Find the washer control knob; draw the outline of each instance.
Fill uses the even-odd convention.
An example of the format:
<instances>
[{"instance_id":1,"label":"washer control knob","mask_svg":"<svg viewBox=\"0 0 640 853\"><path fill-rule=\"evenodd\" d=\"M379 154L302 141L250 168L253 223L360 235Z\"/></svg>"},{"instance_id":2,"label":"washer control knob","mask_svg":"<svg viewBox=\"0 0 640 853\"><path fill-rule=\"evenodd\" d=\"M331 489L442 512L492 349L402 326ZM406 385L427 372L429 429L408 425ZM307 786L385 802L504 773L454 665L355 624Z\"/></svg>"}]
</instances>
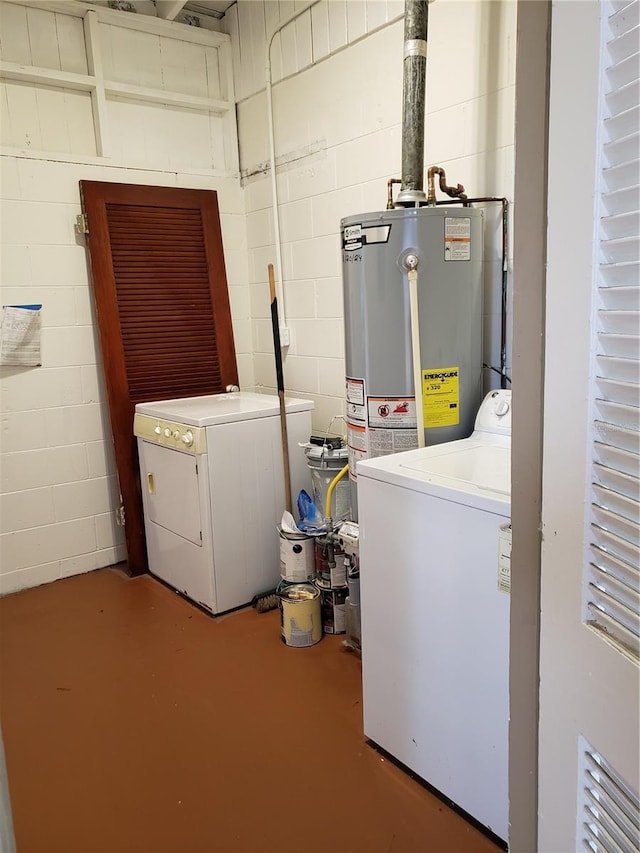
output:
<instances>
[{"instance_id":1,"label":"washer control knob","mask_svg":"<svg viewBox=\"0 0 640 853\"><path fill-rule=\"evenodd\" d=\"M182 438L184 445L188 447L192 446L194 442L194 438L192 433L190 430L186 432Z\"/></svg>"},{"instance_id":2,"label":"washer control knob","mask_svg":"<svg viewBox=\"0 0 640 853\"><path fill-rule=\"evenodd\" d=\"M509 404L506 400L502 399L496 403L495 412L497 416L501 417L507 414L510 408Z\"/></svg>"},{"instance_id":3,"label":"washer control knob","mask_svg":"<svg viewBox=\"0 0 640 853\"><path fill-rule=\"evenodd\" d=\"M170 438L172 436L172 432L170 428L166 427L164 431L164 435L166 438Z\"/></svg>"},{"instance_id":4,"label":"washer control knob","mask_svg":"<svg viewBox=\"0 0 640 853\"><path fill-rule=\"evenodd\" d=\"M162 431L162 430L159 424L155 427L154 432L157 435L161 435Z\"/></svg>"}]
</instances>

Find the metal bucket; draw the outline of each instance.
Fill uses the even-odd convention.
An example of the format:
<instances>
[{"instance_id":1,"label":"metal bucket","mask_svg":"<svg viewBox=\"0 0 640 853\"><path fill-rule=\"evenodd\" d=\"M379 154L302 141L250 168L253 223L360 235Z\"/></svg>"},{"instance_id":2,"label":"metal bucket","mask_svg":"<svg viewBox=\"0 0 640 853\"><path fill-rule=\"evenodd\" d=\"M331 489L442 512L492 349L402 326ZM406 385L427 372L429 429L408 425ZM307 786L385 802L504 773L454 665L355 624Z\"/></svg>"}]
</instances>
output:
<instances>
[{"instance_id":1,"label":"metal bucket","mask_svg":"<svg viewBox=\"0 0 640 853\"><path fill-rule=\"evenodd\" d=\"M304 583L311 580L315 577L315 559L313 538L303 533L298 534L285 532L278 527L280 538L280 573L282 578L289 583Z\"/></svg>"},{"instance_id":2,"label":"metal bucket","mask_svg":"<svg viewBox=\"0 0 640 853\"><path fill-rule=\"evenodd\" d=\"M346 601L348 594L348 590L346 586L337 589L333 589L325 582L318 580L316 585L320 593L322 624L323 633L334 634L344 634L346 631Z\"/></svg>"},{"instance_id":3,"label":"metal bucket","mask_svg":"<svg viewBox=\"0 0 640 853\"><path fill-rule=\"evenodd\" d=\"M295 647L309 647L319 642L322 637L322 627L320 597L320 592L313 584L295 584L287 587L278 593L281 619L281 639L287 645Z\"/></svg>"},{"instance_id":4,"label":"metal bucket","mask_svg":"<svg viewBox=\"0 0 640 853\"><path fill-rule=\"evenodd\" d=\"M333 450L326 446L313 446L307 450L307 463L311 474L312 496L314 502L320 513L324 516L327 495L329 487L333 479L348 462L348 450L346 446ZM349 480L347 475L337 483L333 493L331 507L331 517L334 521L339 520L346 520L350 515L350 489Z\"/></svg>"},{"instance_id":5,"label":"metal bucket","mask_svg":"<svg viewBox=\"0 0 640 853\"><path fill-rule=\"evenodd\" d=\"M315 568L317 578L332 587L341 587L346 585L347 581L346 574L345 555L341 545L336 537L321 536L316 538L315 545Z\"/></svg>"}]
</instances>

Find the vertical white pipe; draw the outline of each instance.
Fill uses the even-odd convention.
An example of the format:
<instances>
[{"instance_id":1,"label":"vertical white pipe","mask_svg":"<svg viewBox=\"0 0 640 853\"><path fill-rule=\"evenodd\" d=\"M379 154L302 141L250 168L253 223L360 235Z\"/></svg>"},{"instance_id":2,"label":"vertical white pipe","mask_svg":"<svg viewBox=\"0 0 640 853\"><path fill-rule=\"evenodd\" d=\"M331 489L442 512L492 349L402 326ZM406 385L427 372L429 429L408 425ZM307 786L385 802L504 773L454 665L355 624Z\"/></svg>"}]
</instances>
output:
<instances>
[{"instance_id":1,"label":"vertical white pipe","mask_svg":"<svg viewBox=\"0 0 640 853\"><path fill-rule=\"evenodd\" d=\"M279 215L279 204L276 174L274 125L273 112L271 76L270 62L267 67L267 79L266 88L270 153L270 177L272 189L272 213L274 234L276 278L276 290L277 300L280 307L280 326L286 329L286 307L283 284L282 259L282 252ZM289 343L285 336L285 345Z\"/></svg>"},{"instance_id":2,"label":"vertical white pipe","mask_svg":"<svg viewBox=\"0 0 640 853\"><path fill-rule=\"evenodd\" d=\"M410 305L411 335L415 404L416 410L418 447L425 447L425 432L422 387L422 371L420 349L419 317L418 308L418 275L417 266L408 270Z\"/></svg>"},{"instance_id":3,"label":"vertical white pipe","mask_svg":"<svg viewBox=\"0 0 640 853\"><path fill-rule=\"evenodd\" d=\"M272 202L274 237L276 261L276 292L278 303L280 307L280 321L282 344L287 346L289 342L289 331L287 327L286 312L286 303L283 284L282 257L282 251L280 231L279 204L276 174L276 162L272 88L271 47L275 37L282 29L315 6L321 0L315 0L277 25L267 42L265 64L266 77L265 81L268 119L269 150L272 194Z\"/></svg>"}]
</instances>

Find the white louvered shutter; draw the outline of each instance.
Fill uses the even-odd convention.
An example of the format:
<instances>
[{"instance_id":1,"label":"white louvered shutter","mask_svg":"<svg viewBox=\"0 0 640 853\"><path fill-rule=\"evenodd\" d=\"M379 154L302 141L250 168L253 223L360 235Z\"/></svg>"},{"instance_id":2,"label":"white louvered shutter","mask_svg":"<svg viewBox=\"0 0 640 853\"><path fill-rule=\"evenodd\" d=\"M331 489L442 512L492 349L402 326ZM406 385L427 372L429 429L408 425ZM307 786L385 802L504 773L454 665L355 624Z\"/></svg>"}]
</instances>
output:
<instances>
[{"instance_id":1,"label":"white louvered shutter","mask_svg":"<svg viewBox=\"0 0 640 853\"><path fill-rule=\"evenodd\" d=\"M583 849L595 853L634 853L640 849L640 803L637 795L624 781L609 763L587 743L583 741L581 808L578 818L582 821Z\"/></svg>"},{"instance_id":2,"label":"white louvered shutter","mask_svg":"<svg viewBox=\"0 0 640 853\"><path fill-rule=\"evenodd\" d=\"M602 102L602 126L598 295L594 346L595 360L592 396L594 420L589 562L586 591L586 621L625 653L639 659L640 637L640 429L640 273L639 260L640 226L640 78L640 0L612 0L601 7L606 16Z\"/></svg>"}]
</instances>

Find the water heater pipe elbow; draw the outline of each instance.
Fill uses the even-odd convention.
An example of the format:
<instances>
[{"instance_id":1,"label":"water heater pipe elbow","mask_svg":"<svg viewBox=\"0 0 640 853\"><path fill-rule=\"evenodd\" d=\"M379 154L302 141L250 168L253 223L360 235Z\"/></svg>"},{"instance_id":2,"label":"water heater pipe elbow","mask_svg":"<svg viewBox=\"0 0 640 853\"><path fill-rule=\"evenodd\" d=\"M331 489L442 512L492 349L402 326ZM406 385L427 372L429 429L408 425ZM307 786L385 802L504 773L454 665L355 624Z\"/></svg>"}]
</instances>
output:
<instances>
[{"instance_id":1,"label":"water heater pipe elbow","mask_svg":"<svg viewBox=\"0 0 640 853\"><path fill-rule=\"evenodd\" d=\"M461 201L466 200L465 187L459 183L456 187L448 186L446 182L446 172L442 167L436 166L431 166L428 170L428 186L427 205L436 205L435 180L435 174L439 175L439 187L442 192L452 198L460 199Z\"/></svg>"}]
</instances>

